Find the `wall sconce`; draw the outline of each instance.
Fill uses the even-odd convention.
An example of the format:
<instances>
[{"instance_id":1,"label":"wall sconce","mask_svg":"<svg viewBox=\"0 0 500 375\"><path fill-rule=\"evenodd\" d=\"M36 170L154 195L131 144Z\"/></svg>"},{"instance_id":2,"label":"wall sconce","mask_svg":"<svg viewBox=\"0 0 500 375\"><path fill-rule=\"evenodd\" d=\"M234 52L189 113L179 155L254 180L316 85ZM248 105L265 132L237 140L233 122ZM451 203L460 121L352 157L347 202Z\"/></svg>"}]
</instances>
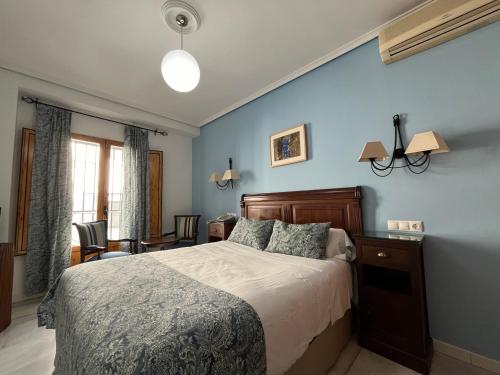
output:
<instances>
[{"instance_id":1,"label":"wall sconce","mask_svg":"<svg viewBox=\"0 0 500 375\"><path fill-rule=\"evenodd\" d=\"M430 154L449 152L449 148L443 139L437 132L431 131L415 134L412 139L406 151L403 142L400 129L400 116L397 114L393 116L393 123L395 131L393 152L390 161L388 165L384 165L378 162L388 159L388 154L383 144L379 141L366 143L360 156L358 162L370 162L372 171L379 177L386 177L396 168L408 168L409 171L415 174L420 174L426 171L430 164ZM395 161L402 158L405 164L396 166ZM416 159L409 158L409 155L418 155Z\"/></svg>"},{"instance_id":2,"label":"wall sconce","mask_svg":"<svg viewBox=\"0 0 500 375\"><path fill-rule=\"evenodd\" d=\"M234 181L240 179L240 173L232 168L232 158L229 158L229 169L225 171L223 175L217 172L212 173L209 178L209 182L214 182L219 190L225 190L229 188L229 187L234 188ZM223 180L225 182L219 182Z\"/></svg>"}]
</instances>

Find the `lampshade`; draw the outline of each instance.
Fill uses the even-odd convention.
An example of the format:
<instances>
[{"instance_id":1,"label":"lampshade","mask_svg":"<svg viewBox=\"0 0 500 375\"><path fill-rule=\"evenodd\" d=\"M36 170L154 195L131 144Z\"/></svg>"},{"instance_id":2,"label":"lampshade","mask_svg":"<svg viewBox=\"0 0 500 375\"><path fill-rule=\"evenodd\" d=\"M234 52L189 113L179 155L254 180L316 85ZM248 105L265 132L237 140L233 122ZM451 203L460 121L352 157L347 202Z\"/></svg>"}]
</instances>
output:
<instances>
[{"instance_id":1,"label":"lampshade","mask_svg":"<svg viewBox=\"0 0 500 375\"><path fill-rule=\"evenodd\" d=\"M420 133L414 135L409 145L406 150L405 154L411 154L420 153L428 151L432 153L440 153L449 152L449 149L446 143L438 133L433 131L426 132Z\"/></svg>"},{"instance_id":2,"label":"lampshade","mask_svg":"<svg viewBox=\"0 0 500 375\"><path fill-rule=\"evenodd\" d=\"M358 162L369 162L372 158L378 161L382 161L388 159L388 154L383 144L378 141L373 142L368 142L366 143L360 156Z\"/></svg>"},{"instance_id":3,"label":"lampshade","mask_svg":"<svg viewBox=\"0 0 500 375\"><path fill-rule=\"evenodd\" d=\"M209 182L213 182L212 183L220 181L222 179L222 175L220 173L216 172L215 172L211 174L209 178Z\"/></svg>"},{"instance_id":4,"label":"lampshade","mask_svg":"<svg viewBox=\"0 0 500 375\"><path fill-rule=\"evenodd\" d=\"M229 169L224 172L224 173L222 180L238 180L240 179L240 175L239 172L233 169Z\"/></svg>"},{"instance_id":5,"label":"lampshade","mask_svg":"<svg viewBox=\"0 0 500 375\"><path fill-rule=\"evenodd\" d=\"M167 53L162 60L161 67L162 74L165 81L173 90L180 92L188 92L194 89L198 85L200 78L200 68L195 58L186 51L177 49L178 50L173 50Z\"/></svg>"}]
</instances>

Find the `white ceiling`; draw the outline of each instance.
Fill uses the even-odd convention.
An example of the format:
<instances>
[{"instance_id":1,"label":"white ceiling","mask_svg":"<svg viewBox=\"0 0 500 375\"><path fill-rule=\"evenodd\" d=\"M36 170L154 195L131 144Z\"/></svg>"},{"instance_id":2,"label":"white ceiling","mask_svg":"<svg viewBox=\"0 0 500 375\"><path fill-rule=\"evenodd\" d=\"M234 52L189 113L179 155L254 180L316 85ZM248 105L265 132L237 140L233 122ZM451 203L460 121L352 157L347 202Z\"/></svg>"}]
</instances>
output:
<instances>
[{"instance_id":1,"label":"white ceiling","mask_svg":"<svg viewBox=\"0 0 500 375\"><path fill-rule=\"evenodd\" d=\"M311 1L287 0L186 0L195 7L202 17L201 28L195 33L184 37L184 47L198 60L201 71L201 82L193 92L182 94L172 91L163 81L160 71L160 61L166 52L179 46L179 37L162 22L160 8L165 0L1 0L0 5L0 66L54 82L189 124L199 126L253 97L264 89L421 3L421 0L315 0Z\"/></svg>"}]
</instances>

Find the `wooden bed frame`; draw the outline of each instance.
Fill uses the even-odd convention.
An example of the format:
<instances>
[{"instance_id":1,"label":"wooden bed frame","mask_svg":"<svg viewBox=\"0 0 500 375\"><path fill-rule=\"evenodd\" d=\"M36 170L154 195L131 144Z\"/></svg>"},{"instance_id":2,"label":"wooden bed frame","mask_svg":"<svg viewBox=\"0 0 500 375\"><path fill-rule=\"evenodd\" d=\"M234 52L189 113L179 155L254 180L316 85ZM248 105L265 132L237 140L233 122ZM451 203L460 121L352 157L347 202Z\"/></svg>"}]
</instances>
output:
<instances>
[{"instance_id":1,"label":"wooden bed frame","mask_svg":"<svg viewBox=\"0 0 500 375\"><path fill-rule=\"evenodd\" d=\"M243 194L240 202L241 210L241 216L250 219L258 220L277 219L289 223L301 224L306 223L331 222L331 227L344 229L351 235L362 232L361 191L361 187L355 187L318 190L255 194Z\"/></svg>"},{"instance_id":2,"label":"wooden bed frame","mask_svg":"<svg viewBox=\"0 0 500 375\"><path fill-rule=\"evenodd\" d=\"M258 220L277 219L289 223L298 224L320 222L331 222L331 227L344 229L351 235L361 233L363 228L361 201L361 187L286 192L257 194L243 194L240 201L241 211L241 216L250 219ZM351 310L348 310L344 316L328 327L312 341L306 351L284 375L298 375L302 374L315 375L324 375L335 363L338 357L352 336L351 321Z\"/></svg>"}]
</instances>

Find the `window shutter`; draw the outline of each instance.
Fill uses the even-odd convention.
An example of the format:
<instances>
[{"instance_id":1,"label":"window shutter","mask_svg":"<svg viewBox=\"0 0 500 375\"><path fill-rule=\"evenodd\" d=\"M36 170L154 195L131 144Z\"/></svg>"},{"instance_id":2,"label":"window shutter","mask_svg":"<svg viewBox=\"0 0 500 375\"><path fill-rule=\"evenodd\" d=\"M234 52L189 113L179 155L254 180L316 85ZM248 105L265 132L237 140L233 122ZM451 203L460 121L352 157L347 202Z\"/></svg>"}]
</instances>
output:
<instances>
[{"instance_id":1,"label":"window shutter","mask_svg":"<svg viewBox=\"0 0 500 375\"><path fill-rule=\"evenodd\" d=\"M22 255L26 253L27 245L28 233L29 213L31 194L32 168L33 164L33 158L35 143L35 130L26 128L23 128L22 135L22 139L18 193L17 211L16 220L15 251L15 255Z\"/></svg>"},{"instance_id":2,"label":"window shutter","mask_svg":"<svg viewBox=\"0 0 500 375\"><path fill-rule=\"evenodd\" d=\"M163 179L163 151L158 151L150 150L149 155L149 168L150 190L150 237L161 237L162 233L162 201Z\"/></svg>"},{"instance_id":3,"label":"window shutter","mask_svg":"<svg viewBox=\"0 0 500 375\"><path fill-rule=\"evenodd\" d=\"M31 194L31 188L33 157L35 144L35 129L23 128L22 135L22 139L18 193L15 241L15 255L24 255L26 252L28 235L29 213ZM150 233L151 237L160 237L162 233L162 202L163 180L163 151L150 150L149 156L150 176Z\"/></svg>"}]
</instances>

